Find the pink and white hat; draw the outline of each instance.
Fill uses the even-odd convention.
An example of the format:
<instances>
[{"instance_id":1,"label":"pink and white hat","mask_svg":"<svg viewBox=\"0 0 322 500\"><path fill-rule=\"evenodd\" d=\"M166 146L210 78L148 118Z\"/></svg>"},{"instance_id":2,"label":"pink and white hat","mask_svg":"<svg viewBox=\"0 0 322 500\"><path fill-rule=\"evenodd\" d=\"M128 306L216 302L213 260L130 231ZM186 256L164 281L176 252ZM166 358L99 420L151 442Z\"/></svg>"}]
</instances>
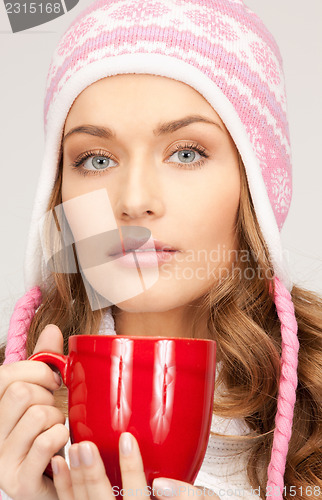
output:
<instances>
[{"instance_id":1,"label":"pink and white hat","mask_svg":"<svg viewBox=\"0 0 322 500\"><path fill-rule=\"evenodd\" d=\"M290 293L292 284L281 243L280 232L288 212L292 193L291 154L282 58L275 40L259 18L240 0L97 0L78 16L64 34L55 51L48 72L44 110L45 146L44 158L33 211L25 262L25 277L26 291L33 287L37 295L37 287L46 277L46 268L43 258L39 232L39 222L46 212L49 198L54 184L60 157L60 147L65 119L74 100L87 86L104 77L118 74L135 73L153 74L171 78L187 84L199 92L219 114L236 145L245 166L249 187L259 224L269 251L275 274L275 303L281 323L282 342L281 375L272 455L268 473L268 485L279 487L282 493L286 457L291 431L297 381L297 356L298 352L297 325ZM14 336L13 321L8 338L8 357L10 335Z\"/></svg>"},{"instance_id":2,"label":"pink and white hat","mask_svg":"<svg viewBox=\"0 0 322 500\"><path fill-rule=\"evenodd\" d=\"M193 87L205 98L221 117L233 139L243 160L257 217L271 256L276 275L290 292L292 285L279 234L289 209L292 191L291 157L289 131L286 113L286 99L281 55L275 41L258 17L239 0L157 0L144 2L137 0L97 0L76 18L61 39L54 53L48 73L44 108L45 142L44 162L36 196L25 264L25 280L27 288L37 284L47 271L40 265L42 253L38 233L38 223L45 210L54 183L60 152L60 144L64 123L70 107L79 93L92 83L104 77L124 73L149 73L176 79Z\"/></svg>"}]
</instances>

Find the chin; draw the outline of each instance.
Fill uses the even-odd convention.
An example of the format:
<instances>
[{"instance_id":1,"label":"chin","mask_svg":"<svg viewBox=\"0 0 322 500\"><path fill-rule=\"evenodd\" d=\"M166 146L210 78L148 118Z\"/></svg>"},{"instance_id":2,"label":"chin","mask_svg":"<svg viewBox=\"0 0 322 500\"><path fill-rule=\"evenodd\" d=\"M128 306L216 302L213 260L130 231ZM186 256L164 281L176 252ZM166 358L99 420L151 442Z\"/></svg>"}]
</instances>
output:
<instances>
[{"instance_id":1,"label":"chin","mask_svg":"<svg viewBox=\"0 0 322 500\"><path fill-rule=\"evenodd\" d=\"M128 312L136 313L153 312L164 312L177 306L169 299L163 301L159 299L156 300L155 298L147 297L147 292L140 295L142 296L137 296L114 305L121 310Z\"/></svg>"},{"instance_id":2,"label":"chin","mask_svg":"<svg viewBox=\"0 0 322 500\"><path fill-rule=\"evenodd\" d=\"M150 312L153 313L165 312L188 303L184 297L180 302L180 296L173 291L172 293L168 290L166 294L164 290L153 289L152 288L142 293L123 301L115 303L115 306L120 309L127 312L138 313Z\"/></svg>"},{"instance_id":3,"label":"chin","mask_svg":"<svg viewBox=\"0 0 322 500\"><path fill-rule=\"evenodd\" d=\"M121 310L131 313L157 313L164 312L190 304L204 293L205 291L194 283L181 280L164 280L160 279L144 291L142 291L141 283L137 284L137 279L133 280L127 279L120 283L120 279L114 280L106 279L104 273L94 272L91 268L90 273L87 269L85 275L93 290Z\"/></svg>"}]
</instances>

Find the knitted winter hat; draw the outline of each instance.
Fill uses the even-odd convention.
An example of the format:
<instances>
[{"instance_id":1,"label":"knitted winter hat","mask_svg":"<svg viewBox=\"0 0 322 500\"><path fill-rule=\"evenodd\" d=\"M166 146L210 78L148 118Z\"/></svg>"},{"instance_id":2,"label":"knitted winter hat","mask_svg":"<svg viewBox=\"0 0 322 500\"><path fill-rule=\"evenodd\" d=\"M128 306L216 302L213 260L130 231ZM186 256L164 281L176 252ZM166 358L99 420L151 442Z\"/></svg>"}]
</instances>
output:
<instances>
[{"instance_id":1,"label":"knitted winter hat","mask_svg":"<svg viewBox=\"0 0 322 500\"><path fill-rule=\"evenodd\" d=\"M172 78L187 84L199 92L219 114L234 141L243 161L256 214L271 257L276 277L275 302L281 323L282 341L281 376L272 457L268 472L268 485L277 487L282 491L286 457L291 430L297 380L297 325L290 293L292 284L284 257L279 233L288 212L292 193L290 146L282 59L275 40L257 16L239 0L97 0L77 17L63 36L53 56L48 73L44 113L45 129L45 148L43 164L34 206L25 263L25 281L27 290L40 284L46 274L39 234L39 221L45 213L54 182L60 157L60 147L64 122L74 100L87 86L104 77L118 74L135 73L153 74Z\"/></svg>"},{"instance_id":2,"label":"knitted winter hat","mask_svg":"<svg viewBox=\"0 0 322 500\"><path fill-rule=\"evenodd\" d=\"M77 17L63 36L54 53L48 73L44 111L46 143L43 166L36 196L25 264L25 278L27 289L38 283L46 271L41 265L42 253L38 231L39 218L44 214L54 182L60 151L61 134L68 111L77 95L90 84L106 76L125 73L149 73L177 79L196 89L216 110L233 138L245 165L249 186L259 223L269 249L276 274L290 291L292 286L279 235L289 208L292 192L289 132L286 113L286 100L281 56L275 41L260 19L246 7L241 0L157 0L144 2L137 0L97 0Z\"/></svg>"}]
</instances>

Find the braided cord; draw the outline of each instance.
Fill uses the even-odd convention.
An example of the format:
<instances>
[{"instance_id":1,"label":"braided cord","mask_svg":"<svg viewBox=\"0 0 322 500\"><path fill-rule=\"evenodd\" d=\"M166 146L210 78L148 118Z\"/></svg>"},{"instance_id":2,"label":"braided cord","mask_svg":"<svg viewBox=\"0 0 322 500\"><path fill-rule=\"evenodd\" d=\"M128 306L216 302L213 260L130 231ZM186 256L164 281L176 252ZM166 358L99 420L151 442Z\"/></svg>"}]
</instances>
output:
<instances>
[{"instance_id":1,"label":"braided cord","mask_svg":"<svg viewBox=\"0 0 322 500\"><path fill-rule=\"evenodd\" d=\"M288 450L288 445L292 432L292 425L294 409L296 398L298 357L299 343L297 335L298 327L291 295L279 279L275 277L275 290L274 299L277 311L281 324L282 347L281 362L281 373L277 405L277 411L275 419L275 428L271 456L271 460L268 469L267 494L274 495L274 499L279 500L283 500L284 477L285 467Z\"/></svg>"},{"instance_id":2,"label":"braided cord","mask_svg":"<svg viewBox=\"0 0 322 500\"><path fill-rule=\"evenodd\" d=\"M5 360L3 364L8 364L26 359L26 343L28 331L36 310L40 306L42 295L39 287L37 286L31 289L22 297L17 302L10 321L7 339L7 344L5 354Z\"/></svg>"}]
</instances>

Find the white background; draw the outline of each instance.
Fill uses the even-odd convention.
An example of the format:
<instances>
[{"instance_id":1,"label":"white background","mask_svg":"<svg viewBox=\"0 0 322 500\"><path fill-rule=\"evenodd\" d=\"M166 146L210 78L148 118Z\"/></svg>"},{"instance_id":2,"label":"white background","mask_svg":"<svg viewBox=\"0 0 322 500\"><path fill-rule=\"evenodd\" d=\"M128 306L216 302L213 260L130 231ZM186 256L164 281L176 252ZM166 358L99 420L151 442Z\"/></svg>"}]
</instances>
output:
<instances>
[{"instance_id":1,"label":"white background","mask_svg":"<svg viewBox=\"0 0 322 500\"><path fill-rule=\"evenodd\" d=\"M1 149L0 216L1 243L0 248L0 339L6 336L10 317L17 299L24 294L23 264L34 194L42 161L44 139L42 112L46 77L52 53L62 34L79 12L92 1L80 0L78 5L64 16L35 28L13 34L5 10L4 3L0 1L1 125L0 142ZM322 13L322 0L316 0L249 0L244 1L261 18L274 36L280 48L284 62L293 160L293 199L290 211L282 232L283 247L288 251L293 280L306 288L322 292L322 231L320 222L322 211L322 167L321 154L322 132L322 31L321 27Z\"/></svg>"}]
</instances>

